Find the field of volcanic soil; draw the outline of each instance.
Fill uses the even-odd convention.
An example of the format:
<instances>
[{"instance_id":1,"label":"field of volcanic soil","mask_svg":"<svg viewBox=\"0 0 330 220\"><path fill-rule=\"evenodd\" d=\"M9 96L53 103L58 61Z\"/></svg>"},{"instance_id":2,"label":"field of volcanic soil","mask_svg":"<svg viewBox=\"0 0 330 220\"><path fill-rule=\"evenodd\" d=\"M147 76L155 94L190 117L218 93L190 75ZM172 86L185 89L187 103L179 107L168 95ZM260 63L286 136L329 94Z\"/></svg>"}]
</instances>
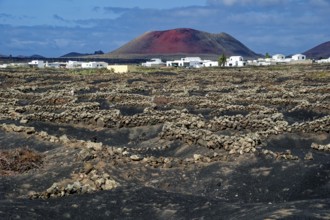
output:
<instances>
[{"instance_id":1,"label":"field of volcanic soil","mask_svg":"<svg viewBox=\"0 0 330 220\"><path fill-rule=\"evenodd\" d=\"M330 65L301 65L250 68L170 69L147 69L125 74L116 74L103 71L77 71L46 69L0 69L0 219L330 219Z\"/></svg>"}]
</instances>

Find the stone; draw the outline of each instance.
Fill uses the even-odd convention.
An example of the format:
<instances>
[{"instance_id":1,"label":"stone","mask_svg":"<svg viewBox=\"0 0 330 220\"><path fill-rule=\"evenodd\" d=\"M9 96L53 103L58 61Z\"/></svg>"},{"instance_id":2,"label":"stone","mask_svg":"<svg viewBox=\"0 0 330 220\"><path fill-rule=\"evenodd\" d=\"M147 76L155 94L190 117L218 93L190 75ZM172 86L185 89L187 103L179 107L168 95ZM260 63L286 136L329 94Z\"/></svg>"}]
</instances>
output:
<instances>
[{"instance_id":1,"label":"stone","mask_svg":"<svg viewBox=\"0 0 330 220\"><path fill-rule=\"evenodd\" d=\"M95 183L97 187L101 187L106 181L104 178L100 178L96 180L95 179Z\"/></svg>"},{"instance_id":2,"label":"stone","mask_svg":"<svg viewBox=\"0 0 330 220\"><path fill-rule=\"evenodd\" d=\"M79 181L75 181L73 184L73 188L74 190L79 192L80 190L81 192L81 183Z\"/></svg>"},{"instance_id":3,"label":"stone","mask_svg":"<svg viewBox=\"0 0 330 220\"><path fill-rule=\"evenodd\" d=\"M103 190L110 190L116 187L117 187L117 183L113 180L107 179L105 182L105 183L102 187Z\"/></svg>"},{"instance_id":4,"label":"stone","mask_svg":"<svg viewBox=\"0 0 330 220\"><path fill-rule=\"evenodd\" d=\"M203 160L203 162L209 163L213 161L212 160L210 157L204 157Z\"/></svg>"},{"instance_id":5,"label":"stone","mask_svg":"<svg viewBox=\"0 0 330 220\"><path fill-rule=\"evenodd\" d=\"M143 157L142 157L138 155L131 155L130 158L132 161L139 161L143 160Z\"/></svg>"},{"instance_id":6,"label":"stone","mask_svg":"<svg viewBox=\"0 0 330 220\"><path fill-rule=\"evenodd\" d=\"M101 143L97 143L89 141L86 143L86 147L89 149L92 149L96 151L101 151L103 148L103 144Z\"/></svg>"},{"instance_id":7,"label":"stone","mask_svg":"<svg viewBox=\"0 0 330 220\"><path fill-rule=\"evenodd\" d=\"M40 131L42 132L39 132L39 136L43 138L44 138L48 136L48 133L44 131Z\"/></svg>"},{"instance_id":8,"label":"stone","mask_svg":"<svg viewBox=\"0 0 330 220\"><path fill-rule=\"evenodd\" d=\"M195 161L198 161L202 159L202 155L198 154L194 154L193 157Z\"/></svg>"},{"instance_id":9,"label":"stone","mask_svg":"<svg viewBox=\"0 0 330 220\"><path fill-rule=\"evenodd\" d=\"M208 142L200 138L199 140L198 138L197 144L201 145L199 146L207 147L207 144Z\"/></svg>"},{"instance_id":10,"label":"stone","mask_svg":"<svg viewBox=\"0 0 330 220\"><path fill-rule=\"evenodd\" d=\"M48 193L53 193L55 189L56 190L58 187L57 183L53 183L53 185L45 191Z\"/></svg>"},{"instance_id":11,"label":"stone","mask_svg":"<svg viewBox=\"0 0 330 220\"><path fill-rule=\"evenodd\" d=\"M169 162L165 163L163 167L166 168L172 168L173 164L172 166L172 162Z\"/></svg>"},{"instance_id":12,"label":"stone","mask_svg":"<svg viewBox=\"0 0 330 220\"><path fill-rule=\"evenodd\" d=\"M30 127L26 128L25 132L27 133L25 134L34 134L36 132L34 127Z\"/></svg>"},{"instance_id":13,"label":"stone","mask_svg":"<svg viewBox=\"0 0 330 220\"><path fill-rule=\"evenodd\" d=\"M312 152L308 152L305 156L304 159L307 160L313 160L314 159L313 156Z\"/></svg>"},{"instance_id":14,"label":"stone","mask_svg":"<svg viewBox=\"0 0 330 220\"><path fill-rule=\"evenodd\" d=\"M96 124L97 122L97 126L103 128L105 125L104 119L102 118L98 118Z\"/></svg>"},{"instance_id":15,"label":"stone","mask_svg":"<svg viewBox=\"0 0 330 220\"><path fill-rule=\"evenodd\" d=\"M21 119L20 122L22 124L27 124L28 122L28 120L26 119Z\"/></svg>"},{"instance_id":16,"label":"stone","mask_svg":"<svg viewBox=\"0 0 330 220\"><path fill-rule=\"evenodd\" d=\"M83 164L85 165L84 166L83 170L85 174L89 174L94 168L93 164L92 164L88 162Z\"/></svg>"},{"instance_id":17,"label":"stone","mask_svg":"<svg viewBox=\"0 0 330 220\"><path fill-rule=\"evenodd\" d=\"M22 126L15 126L14 124L13 129L13 131L18 132L23 132L24 131L24 127Z\"/></svg>"},{"instance_id":18,"label":"stone","mask_svg":"<svg viewBox=\"0 0 330 220\"><path fill-rule=\"evenodd\" d=\"M130 153L126 150L121 154L124 156L129 156Z\"/></svg>"},{"instance_id":19,"label":"stone","mask_svg":"<svg viewBox=\"0 0 330 220\"><path fill-rule=\"evenodd\" d=\"M68 193L73 193L73 184L68 184L65 189Z\"/></svg>"},{"instance_id":20,"label":"stone","mask_svg":"<svg viewBox=\"0 0 330 220\"><path fill-rule=\"evenodd\" d=\"M66 136L68 135L63 135L59 137L59 139L63 144L67 144L70 143L70 139Z\"/></svg>"},{"instance_id":21,"label":"stone","mask_svg":"<svg viewBox=\"0 0 330 220\"><path fill-rule=\"evenodd\" d=\"M81 160L84 161L88 161L94 159L94 156L90 149L82 149L79 153L78 155Z\"/></svg>"},{"instance_id":22,"label":"stone","mask_svg":"<svg viewBox=\"0 0 330 220\"><path fill-rule=\"evenodd\" d=\"M229 154L235 154L236 152L236 150L235 149L231 149L229 152Z\"/></svg>"},{"instance_id":23,"label":"stone","mask_svg":"<svg viewBox=\"0 0 330 220\"><path fill-rule=\"evenodd\" d=\"M51 138L48 140L52 143L54 143L58 142L58 141L57 137L53 136L48 137Z\"/></svg>"}]
</instances>

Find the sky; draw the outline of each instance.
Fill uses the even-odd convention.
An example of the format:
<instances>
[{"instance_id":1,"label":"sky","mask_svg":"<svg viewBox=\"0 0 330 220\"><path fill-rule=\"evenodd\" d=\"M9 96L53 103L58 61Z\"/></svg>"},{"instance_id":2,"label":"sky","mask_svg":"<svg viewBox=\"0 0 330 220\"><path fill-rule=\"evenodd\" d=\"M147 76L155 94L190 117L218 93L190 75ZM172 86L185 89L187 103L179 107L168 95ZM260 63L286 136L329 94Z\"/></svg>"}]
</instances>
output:
<instances>
[{"instance_id":1,"label":"sky","mask_svg":"<svg viewBox=\"0 0 330 220\"><path fill-rule=\"evenodd\" d=\"M156 0L38 0L0 0L0 54L16 56L21 55L27 56L36 54L48 57L58 57L70 52L91 53L100 50L110 52L148 31L163 30L178 28L191 28L212 33L227 33L234 37L255 52L263 54L267 53L272 54L280 53L287 55L303 52L313 47L330 40L330 0Z\"/></svg>"}]
</instances>

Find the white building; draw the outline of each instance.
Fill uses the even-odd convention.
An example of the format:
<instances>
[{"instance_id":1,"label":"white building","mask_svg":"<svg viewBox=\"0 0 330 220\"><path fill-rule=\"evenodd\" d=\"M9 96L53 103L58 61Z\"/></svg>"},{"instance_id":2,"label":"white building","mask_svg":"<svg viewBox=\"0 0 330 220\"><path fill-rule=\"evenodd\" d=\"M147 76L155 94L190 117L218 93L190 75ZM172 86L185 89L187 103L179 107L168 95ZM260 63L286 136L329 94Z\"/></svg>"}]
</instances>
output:
<instances>
[{"instance_id":1,"label":"white building","mask_svg":"<svg viewBox=\"0 0 330 220\"><path fill-rule=\"evenodd\" d=\"M218 61L204 60L203 61L203 65L202 63L203 67L218 67L219 65Z\"/></svg>"},{"instance_id":2,"label":"white building","mask_svg":"<svg viewBox=\"0 0 330 220\"><path fill-rule=\"evenodd\" d=\"M147 63L142 63L142 66L147 67L156 67L163 66L167 65L163 62L162 61L162 60L158 58L155 58L151 59L152 60L145 62Z\"/></svg>"},{"instance_id":3,"label":"white building","mask_svg":"<svg viewBox=\"0 0 330 220\"><path fill-rule=\"evenodd\" d=\"M46 63L46 67L49 68L65 68L66 67L66 63L60 62L49 62L51 63L47 62Z\"/></svg>"},{"instance_id":4,"label":"white building","mask_svg":"<svg viewBox=\"0 0 330 220\"><path fill-rule=\"evenodd\" d=\"M273 64L269 61L264 60L266 59L258 59L256 62L257 66L269 66Z\"/></svg>"},{"instance_id":5,"label":"white building","mask_svg":"<svg viewBox=\"0 0 330 220\"><path fill-rule=\"evenodd\" d=\"M241 67L246 66L247 62L245 61L244 60L242 56L232 56L228 58L225 65L227 67Z\"/></svg>"},{"instance_id":6,"label":"white building","mask_svg":"<svg viewBox=\"0 0 330 220\"><path fill-rule=\"evenodd\" d=\"M7 68L8 66L8 64L0 64L0 68Z\"/></svg>"},{"instance_id":7,"label":"white building","mask_svg":"<svg viewBox=\"0 0 330 220\"><path fill-rule=\"evenodd\" d=\"M322 59L315 61L318 63L330 63L330 57L327 59Z\"/></svg>"},{"instance_id":8,"label":"white building","mask_svg":"<svg viewBox=\"0 0 330 220\"><path fill-rule=\"evenodd\" d=\"M168 61L166 62L166 66L171 67L189 67L196 68L207 67L211 67L218 66L218 62L216 61L207 60L203 60L199 57L187 57L185 58L181 58L180 60Z\"/></svg>"},{"instance_id":9,"label":"white building","mask_svg":"<svg viewBox=\"0 0 330 220\"><path fill-rule=\"evenodd\" d=\"M44 61L40 60L33 60L27 64L32 67L44 68L45 66L45 65Z\"/></svg>"},{"instance_id":10,"label":"white building","mask_svg":"<svg viewBox=\"0 0 330 220\"><path fill-rule=\"evenodd\" d=\"M295 61L301 61L306 60L306 56L302 54L296 54L292 56L292 60Z\"/></svg>"},{"instance_id":11,"label":"white building","mask_svg":"<svg viewBox=\"0 0 330 220\"><path fill-rule=\"evenodd\" d=\"M272 60L274 61L281 62L285 61L285 55L281 54L276 54L272 56Z\"/></svg>"},{"instance_id":12,"label":"white building","mask_svg":"<svg viewBox=\"0 0 330 220\"><path fill-rule=\"evenodd\" d=\"M81 64L81 68L107 68L108 64L105 62L82 62Z\"/></svg>"},{"instance_id":13,"label":"white building","mask_svg":"<svg viewBox=\"0 0 330 220\"><path fill-rule=\"evenodd\" d=\"M81 68L82 68L82 62L74 61L68 61L66 64L66 68L70 69Z\"/></svg>"},{"instance_id":14,"label":"white building","mask_svg":"<svg viewBox=\"0 0 330 220\"><path fill-rule=\"evenodd\" d=\"M166 66L177 67L193 67L202 66L202 59L199 57L187 57L185 58L181 58L180 60L168 61L166 62Z\"/></svg>"}]
</instances>

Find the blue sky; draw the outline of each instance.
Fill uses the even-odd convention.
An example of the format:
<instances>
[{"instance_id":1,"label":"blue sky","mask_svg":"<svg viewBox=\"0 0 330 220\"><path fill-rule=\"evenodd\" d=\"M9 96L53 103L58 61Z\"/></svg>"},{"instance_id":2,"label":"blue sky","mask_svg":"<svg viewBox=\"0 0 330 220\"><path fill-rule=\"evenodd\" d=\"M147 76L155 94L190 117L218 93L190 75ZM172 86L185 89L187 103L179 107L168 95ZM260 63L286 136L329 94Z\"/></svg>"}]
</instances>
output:
<instances>
[{"instance_id":1,"label":"blue sky","mask_svg":"<svg viewBox=\"0 0 330 220\"><path fill-rule=\"evenodd\" d=\"M147 31L162 30L185 27L215 33L225 32L233 36L254 51L263 54L267 52L271 54L282 53L287 55L305 51L319 44L330 40L330 0L157 0L72 0L0 0L0 54L17 56L38 54L48 57L57 57L72 52L92 53L98 49L108 53Z\"/></svg>"}]
</instances>

